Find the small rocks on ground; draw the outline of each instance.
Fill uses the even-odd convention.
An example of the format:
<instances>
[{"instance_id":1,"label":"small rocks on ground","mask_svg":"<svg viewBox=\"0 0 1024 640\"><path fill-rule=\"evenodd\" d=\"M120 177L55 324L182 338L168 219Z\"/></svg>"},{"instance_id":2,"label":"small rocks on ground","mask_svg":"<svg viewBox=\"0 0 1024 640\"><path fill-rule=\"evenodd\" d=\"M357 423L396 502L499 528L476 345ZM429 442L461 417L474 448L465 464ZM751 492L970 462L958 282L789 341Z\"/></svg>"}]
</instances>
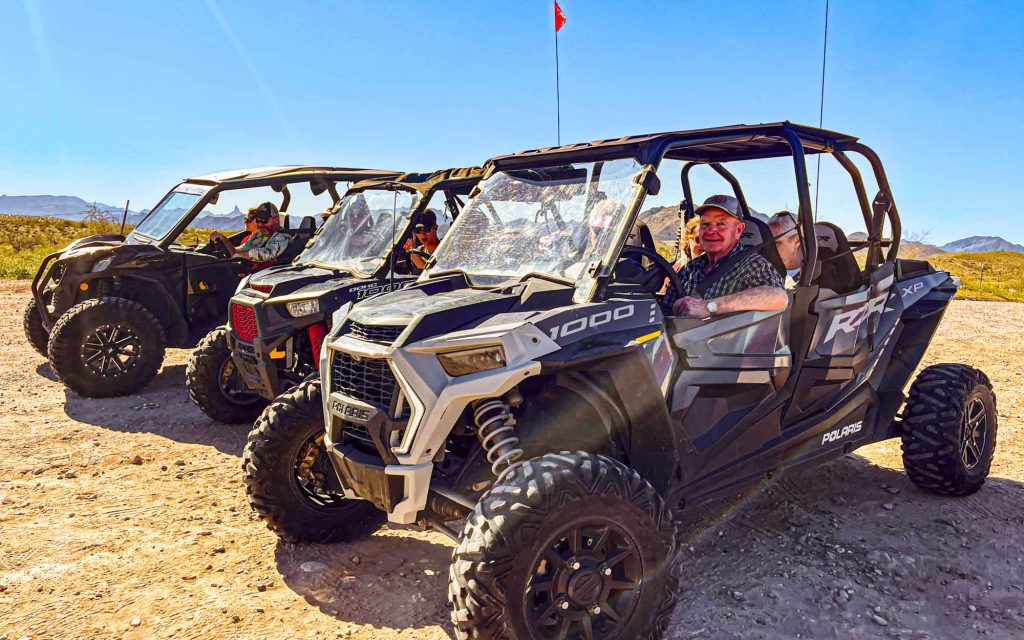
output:
<instances>
[{"instance_id":1,"label":"small rocks on ground","mask_svg":"<svg viewBox=\"0 0 1024 640\"><path fill-rule=\"evenodd\" d=\"M137 454L129 460L130 464L137 465L142 465L144 461L143 462L143 458L139 455Z\"/></svg>"},{"instance_id":2,"label":"small rocks on ground","mask_svg":"<svg viewBox=\"0 0 1024 640\"><path fill-rule=\"evenodd\" d=\"M317 573L325 571L327 569L327 565L321 562L315 561L306 561L301 564L300 568L303 572L310 573Z\"/></svg>"},{"instance_id":3,"label":"small rocks on ground","mask_svg":"<svg viewBox=\"0 0 1024 640\"><path fill-rule=\"evenodd\" d=\"M130 626L134 627L138 627L142 624L141 619L137 618L133 618L130 623Z\"/></svg>"}]
</instances>

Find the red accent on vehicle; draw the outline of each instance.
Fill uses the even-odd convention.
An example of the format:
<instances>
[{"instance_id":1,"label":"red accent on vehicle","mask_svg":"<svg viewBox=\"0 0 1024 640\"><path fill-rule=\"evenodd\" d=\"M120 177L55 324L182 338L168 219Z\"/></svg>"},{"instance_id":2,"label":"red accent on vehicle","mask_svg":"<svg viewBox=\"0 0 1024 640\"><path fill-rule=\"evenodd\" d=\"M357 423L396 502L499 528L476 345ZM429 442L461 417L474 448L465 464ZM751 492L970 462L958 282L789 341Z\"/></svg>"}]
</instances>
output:
<instances>
[{"instance_id":1,"label":"red accent on vehicle","mask_svg":"<svg viewBox=\"0 0 1024 640\"><path fill-rule=\"evenodd\" d=\"M238 338L247 342L252 342L254 338L258 336L258 329L254 309L250 307L232 302L231 309L231 326Z\"/></svg>"},{"instance_id":2,"label":"red accent on vehicle","mask_svg":"<svg viewBox=\"0 0 1024 640\"><path fill-rule=\"evenodd\" d=\"M270 293L274 285L250 284L249 287L257 291L265 293Z\"/></svg>"},{"instance_id":3,"label":"red accent on vehicle","mask_svg":"<svg viewBox=\"0 0 1024 640\"><path fill-rule=\"evenodd\" d=\"M320 354L322 344L327 332L326 324L323 321L309 326L307 332L313 353L314 362L318 369L320 365Z\"/></svg>"}]
</instances>

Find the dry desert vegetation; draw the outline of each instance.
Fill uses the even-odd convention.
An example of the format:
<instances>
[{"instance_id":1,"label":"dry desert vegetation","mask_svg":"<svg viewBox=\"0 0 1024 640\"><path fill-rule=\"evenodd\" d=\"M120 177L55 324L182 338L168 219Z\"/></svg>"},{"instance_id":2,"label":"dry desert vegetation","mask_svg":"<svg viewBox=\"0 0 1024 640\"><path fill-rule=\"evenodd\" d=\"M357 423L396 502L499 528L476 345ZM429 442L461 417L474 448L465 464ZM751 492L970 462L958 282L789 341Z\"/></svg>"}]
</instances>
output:
<instances>
[{"instance_id":1,"label":"dry desert vegetation","mask_svg":"<svg viewBox=\"0 0 1024 640\"><path fill-rule=\"evenodd\" d=\"M451 638L445 594L451 543L441 535L385 529L358 543L326 546L281 544L249 510L240 482L240 455L248 427L214 424L189 402L182 377L188 351L173 350L157 380L137 396L90 401L65 390L21 335L21 310L30 293L27 281L0 281L1 327L11 342L0 371L0 639L39 638ZM1024 638L1024 440L1021 360L1024 355L1024 304L956 301L952 306L924 363L958 360L985 369L998 392L999 442L991 479L977 495L960 499L939 498L916 489L901 472L898 442L881 443L819 468L785 476L744 495L681 513L686 580L670 638L957 638Z\"/></svg>"}]
</instances>

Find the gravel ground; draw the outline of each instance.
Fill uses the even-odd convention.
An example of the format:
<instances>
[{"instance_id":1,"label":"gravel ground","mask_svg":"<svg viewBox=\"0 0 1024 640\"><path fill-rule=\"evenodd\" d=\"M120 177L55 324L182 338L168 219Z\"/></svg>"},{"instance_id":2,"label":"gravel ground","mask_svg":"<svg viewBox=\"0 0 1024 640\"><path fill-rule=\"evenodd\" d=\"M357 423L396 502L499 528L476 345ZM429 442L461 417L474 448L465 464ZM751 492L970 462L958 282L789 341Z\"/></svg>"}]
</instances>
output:
<instances>
[{"instance_id":1,"label":"gravel ground","mask_svg":"<svg viewBox=\"0 0 1024 640\"><path fill-rule=\"evenodd\" d=\"M31 351L21 332L21 310L28 296L27 282L0 282L0 304L9 310L0 325L15 345L0 365L0 591L0 638L451 638L445 592L452 543L440 535L385 528L359 543L326 546L281 544L249 511L240 482L240 455L247 427L213 424L190 403L183 385L186 350L173 350L157 380L136 397L84 400L56 383L44 359ZM957 301L948 314L925 362L962 361L985 369L998 393L1000 432L992 478L976 496L947 500L918 491L901 472L898 444L884 442L819 468L783 477L740 496L681 514L687 542L685 584L670 638L1024 638L1024 491L1021 373L1018 366L1024 352L1024 305Z\"/></svg>"}]
</instances>

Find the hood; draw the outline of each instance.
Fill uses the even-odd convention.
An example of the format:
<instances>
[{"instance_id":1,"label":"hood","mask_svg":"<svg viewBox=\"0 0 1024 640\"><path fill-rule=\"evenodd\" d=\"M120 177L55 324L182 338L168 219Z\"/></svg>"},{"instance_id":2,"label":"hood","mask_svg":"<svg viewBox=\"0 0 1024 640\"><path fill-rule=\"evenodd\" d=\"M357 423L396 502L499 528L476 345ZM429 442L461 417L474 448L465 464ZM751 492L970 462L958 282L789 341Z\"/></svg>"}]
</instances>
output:
<instances>
[{"instance_id":1,"label":"hood","mask_svg":"<svg viewBox=\"0 0 1024 640\"><path fill-rule=\"evenodd\" d=\"M320 290L329 290L343 282L351 281L350 274L342 271L336 271L315 266L288 264L264 269L254 274L248 279L247 287L275 296L286 295L303 289L320 286ZM311 294L318 290L314 288L310 290Z\"/></svg>"},{"instance_id":2,"label":"hood","mask_svg":"<svg viewBox=\"0 0 1024 640\"><path fill-rule=\"evenodd\" d=\"M102 235L96 235L80 238L70 243L62 249L62 257L71 257L66 254L74 253L79 254L91 253L91 251L120 246L124 246L124 236L113 234L106 234Z\"/></svg>"},{"instance_id":3,"label":"hood","mask_svg":"<svg viewBox=\"0 0 1024 640\"><path fill-rule=\"evenodd\" d=\"M524 312L528 314L571 302L573 288L536 280L490 289L471 288L462 277L454 277L438 281L422 282L405 289L381 295L355 305L346 318L350 321L373 325L412 326L404 341L411 342L461 329L470 328L501 314Z\"/></svg>"}]
</instances>

